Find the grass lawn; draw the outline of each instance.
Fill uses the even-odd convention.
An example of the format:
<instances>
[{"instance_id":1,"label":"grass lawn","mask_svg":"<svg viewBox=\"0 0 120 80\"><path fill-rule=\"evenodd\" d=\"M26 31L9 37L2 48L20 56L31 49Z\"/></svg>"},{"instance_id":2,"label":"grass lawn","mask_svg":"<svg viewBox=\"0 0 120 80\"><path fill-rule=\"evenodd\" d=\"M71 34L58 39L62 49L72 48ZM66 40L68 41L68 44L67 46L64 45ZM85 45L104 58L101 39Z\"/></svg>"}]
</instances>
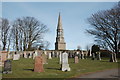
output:
<instances>
[{"instance_id":1,"label":"grass lawn","mask_svg":"<svg viewBox=\"0 0 120 80\"><path fill-rule=\"evenodd\" d=\"M34 64L34 60L32 58L30 59L21 58L21 59L17 61L13 61L12 59L12 72L13 70L12 74L3 74L3 78L68 78L72 77L86 73L91 72L95 72L101 70L109 69L114 68L118 68L118 63L107 62L109 61L109 57L107 60L107 58L103 58L101 61L95 60L94 61L90 59L91 58L85 59L83 60L79 59L79 63L77 64L74 63L74 59L72 58L69 59L69 63L71 70L70 72L62 72L60 69L59 58L55 58L51 59L48 60L48 64L44 64L44 68L45 72L37 73L38 72L33 72Z\"/></svg>"}]
</instances>

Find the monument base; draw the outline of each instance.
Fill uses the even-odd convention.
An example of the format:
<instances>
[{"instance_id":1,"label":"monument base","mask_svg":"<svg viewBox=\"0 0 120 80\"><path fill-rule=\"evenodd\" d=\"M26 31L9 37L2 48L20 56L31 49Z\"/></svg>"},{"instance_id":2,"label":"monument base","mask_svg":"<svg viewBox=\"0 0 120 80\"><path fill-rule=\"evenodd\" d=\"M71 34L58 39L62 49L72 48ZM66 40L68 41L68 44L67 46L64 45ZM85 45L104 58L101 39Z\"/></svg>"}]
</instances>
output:
<instances>
[{"instance_id":1,"label":"monument base","mask_svg":"<svg viewBox=\"0 0 120 80\"><path fill-rule=\"evenodd\" d=\"M62 71L70 71L70 69L69 64L62 64L62 69L61 67Z\"/></svg>"}]
</instances>

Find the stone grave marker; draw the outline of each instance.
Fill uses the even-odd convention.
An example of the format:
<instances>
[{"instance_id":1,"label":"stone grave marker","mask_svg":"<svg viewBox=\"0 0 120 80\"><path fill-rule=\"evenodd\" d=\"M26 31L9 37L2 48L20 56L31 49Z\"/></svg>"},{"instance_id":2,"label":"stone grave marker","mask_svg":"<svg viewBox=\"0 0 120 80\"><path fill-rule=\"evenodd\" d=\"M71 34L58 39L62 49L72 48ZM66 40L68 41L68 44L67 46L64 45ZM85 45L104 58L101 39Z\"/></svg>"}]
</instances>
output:
<instances>
[{"instance_id":1,"label":"stone grave marker","mask_svg":"<svg viewBox=\"0 0 120 80\"><path fill-rule=\"evenodd\" d=\"M81 54L81 59L84 59L84 55L83 50Z\"/></svg>"},{"instance_id":2,"label":"stone grave marker","mask_svg":"<svg viewBox=\"0 0 120 80\"><path fill-rule=\"evenodd\" d=\"M7 59L12 59L12 53L10 51L7 56Z\"/></svg>"},{"instance_id":3,"label":"stone grave marker","mask_svg":"<svg viewBox=\"0 0 120 80\"><path fill-rule=\"evenodd\" d=\"M70 68L68 62L68 55L65 51L63 54L62 52L62 62L61 67L62 71L70 71Z\"/></svg>"},{"instance_id":4,"label":"stone grave marker","mask_svg":"<svg viewBox=\"0 0 120 80\"><path fill-rule=\"evenodd\" d=\"M59 55L59 52L56 52L56 56L58 59Z\"/></svg>"},{"instance_id":5,"label":"stone grave marker","mask_svg":"<svg viewBox=\"0 0 120 80\"><path fill-rule=\"evenodd\" d=\"M3 73L7 73L5 74L9 73L12 73L12 65L10 60L6 60L4 63L4 69Z\"/></svg>"},{"instance_id":6,"label":"stone grave marker","mask_svg":"<svg viewBox=\"0 0 120 80\"><path fill-rule=\"evenodd\" d=\"M92 60L96 59L95 58L95 53L92 53Z\"/></svg>"},{"instance_id":7,"label":"stone grave marker","mask_svg":"<svg viewBox=\"0 0 120 80\"><path fill-rule=\"evenodd\" d=\"M59 58L59 64L63 63L62 62L62 53L60 51Z\"/></svg>"},{"instance_id":8,"label":"stone grave marker","mask_svg":"<svg viewBox=\"0 0 120 80\"><path fill-rule=\"evenodd\" d=\"M6 51L0 51L0 66L4 66L4 61L8 60L7 59L7 56L8 52Z\"/></svg>"},{"instance_id":9,"label":"stone grave marker","mask_svg":"<svg viewBox=\"0 0 120 80\"><path fill-rule=\"evenodd\" d=\"M79 63L79 61L78 56L75 56L74 61L75 63Z\"/></svg>"},{"instance_id":10,"label":"stone grave marker","mask_svg":"<svg viewBox=\"0 0 120 80\"><path fill-rule=\"evenodd\" d=\"M44 72L43 63L42 57L40 56L36 56L35 58L34 71L35 72Z\"/></svg>"},{"instance_id":11,"label":"stone grave marker","mask_svg":"<svg viewBox=\"0 0 120 80\"><path fill-rule=\"evenodd\" d=\"M100 52L96 52L97 54L97 60L101 60Z\"/></svg>"},{"instance_id":12,"label":"stone grave marker","mask_svg":"<svg viewBox=\"0 0 120 80\"><path fill-rule=\"evenodd\" d=\"M13 60L19 60L20 58L20 54L17 54L16 51L13 57Z\"/></svg>"},{"instance_id":13,"label":"stone grave marker","mask_svg":"<svg viewBox=\"0 0 120 80\"><path fill-rule=\"evenodd\" d=\"M24 54L24 58L27 58L27 54L26 51L22 54Z\"/></svg>"},{"instance_id":14,"label":"stone grave marker","mask_svg":"<svg viewBox=\"0 0 120 80\"><path fill-rule=\"evenodd\" d=\"M55 57L55 54L53 50L52 53L52 57Z\"/></svg>"},{"instance_id":15,"label":"stone grave marker","mask_svg":"<svg viewBox=\"0 0 120 80\"><path fill-rule=\"evenodd\" d=\"M48 53L48 59L52 59L51 54L52 53Z\"/></svg>"},{"instance_id":16,"label":"stone grave marker","mask_svg":"<svg viewBox=\"0 0 120 80\"><path fill-rule=\"evenodd\" d=\"M42 56L43 64L48 64L47 61L47 57L43 52Z\"/></svg>"}]
</instances>

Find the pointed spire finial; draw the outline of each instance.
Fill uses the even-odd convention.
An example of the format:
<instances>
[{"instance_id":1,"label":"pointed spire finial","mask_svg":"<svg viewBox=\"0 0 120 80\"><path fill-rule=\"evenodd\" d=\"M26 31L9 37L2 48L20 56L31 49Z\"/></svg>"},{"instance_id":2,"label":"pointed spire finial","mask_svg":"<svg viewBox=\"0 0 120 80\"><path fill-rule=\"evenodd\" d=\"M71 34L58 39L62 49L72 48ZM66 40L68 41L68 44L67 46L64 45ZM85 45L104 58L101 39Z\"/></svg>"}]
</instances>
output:
<instances>
[{"instance_id":1,"label":"pointed spire finial","mask_svg":"<svg viewBox=\"0 0 120 80\"><path fill-rule=\"evenodd\" d=\"M62 22L60 13L59 11L58 23L58 28L56 29L62 29Z\"/></svg>"}]
</instances>

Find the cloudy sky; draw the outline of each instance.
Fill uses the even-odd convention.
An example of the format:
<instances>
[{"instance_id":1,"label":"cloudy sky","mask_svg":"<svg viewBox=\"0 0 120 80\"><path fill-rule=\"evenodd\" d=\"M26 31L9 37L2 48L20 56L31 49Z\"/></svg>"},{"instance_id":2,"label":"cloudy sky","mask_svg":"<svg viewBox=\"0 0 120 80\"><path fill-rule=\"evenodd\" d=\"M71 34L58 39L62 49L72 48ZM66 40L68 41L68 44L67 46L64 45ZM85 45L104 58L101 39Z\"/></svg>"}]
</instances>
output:
<instances>
[{"instance_id":1,"label":"cloudy sky","mask_svg":"<svg viewBox=\"0 0 120 80\"><path fill-rule=\"evenodd\" d=\"M90 26L88 22L87 23L87 18L88 18L93 14L97 12L102 10L106 10L112 8L115 4L116 6L117 2L2 2L2 17L5 18L9 19L11 22L17 18L20 18L24 16L31 16L36 18L47 26L50 30L46 35L45 33L45 40L47 40L51 43L50 48L50 49L54 49L55 46L54 46L56 35L56 31L58 20L58 16L60 11L61 13L62 21L62 25L63 25L65 41L67 45L67 49L75 49L78 47L76 46L81 46L82 49L85 49L86 46L94 43L94 37L90 35L88 35L85 31L85 30L90 28Z\"/></svg>"}]
</instances>

